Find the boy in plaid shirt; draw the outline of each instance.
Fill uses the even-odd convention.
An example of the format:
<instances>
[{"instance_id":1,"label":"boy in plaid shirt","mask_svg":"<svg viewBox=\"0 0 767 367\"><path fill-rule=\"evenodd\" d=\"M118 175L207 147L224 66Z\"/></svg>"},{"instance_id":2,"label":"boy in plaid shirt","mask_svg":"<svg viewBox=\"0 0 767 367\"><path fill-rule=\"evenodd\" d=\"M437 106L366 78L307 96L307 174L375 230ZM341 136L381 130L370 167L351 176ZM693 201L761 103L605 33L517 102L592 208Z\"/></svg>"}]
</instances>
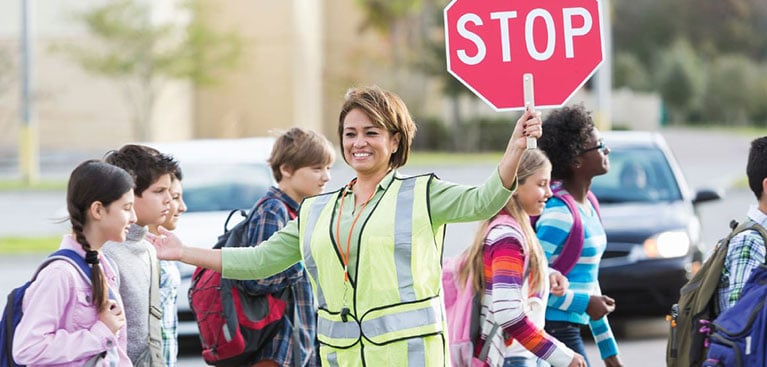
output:
<instances>
[{"instance_id":1,"label":"boy in plaid shirt","mask_svg":"<svg viewBox=\"0 0 767 367\"><path fill-rule=\"evenodd\" d=\"M292 128L277 138L268 161L278 186L270 188L262 199L254 206L255 213L250 221L248 230L250 246L256 246L284 227L287 222L295 217L300 203L305 197L320 194L330 179L330 169L335 157L334 149L325 137L315 132L298 128ZM283 326L271 342L267 342L251 363L250 367L297 366L319 366L316 341L316 319L311 284L300 262L280 273L264 279L240 281L243 287L251 293L256 294L277 293L290 286L290 301L282 320Z\"/></svg>"},{"instance_id":2,"label":"boy in plaid shirt","mask_svg":"<svg viewBox=\"0 0 767 367\"><path fill-rule=\"evenodd\" d=\"M753 269L765 262L765 244L761 236L755 231L744 231L732 238L730 242L720 280L720 284L717 293L717 304L719 313L723 312L733 306L740 297L743 288ZM747 215L748 219L767 228L767 196L765 192L767 188L767 136L763 136L752 141L746 168L749 186L757 199L757 203L749 208Z\"/></svg>"}]
</instances>

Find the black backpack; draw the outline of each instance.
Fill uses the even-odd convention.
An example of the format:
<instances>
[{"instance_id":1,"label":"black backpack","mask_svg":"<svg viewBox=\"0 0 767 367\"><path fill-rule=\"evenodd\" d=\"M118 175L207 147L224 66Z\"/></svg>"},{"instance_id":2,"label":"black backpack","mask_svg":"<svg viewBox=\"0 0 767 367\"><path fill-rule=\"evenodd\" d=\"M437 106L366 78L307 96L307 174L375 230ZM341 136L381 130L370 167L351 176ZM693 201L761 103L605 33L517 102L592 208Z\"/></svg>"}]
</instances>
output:
<instances>
[{"instance_id":1,"label":"black backpack","mask_svg":"<svg viewBox=\"0 0 767 367\"><path fill-rule=\"evenodd\" d=\"M739 225L734 219L730 224L732 231L717 243L712 254L692 278L681 288L679 302L673 305L670 314L666 317L670 324L670 330L667 343L666 359L668 367L686 367L701 366L705 359L708 347L708 332L711 322L717 317L714 304L716 292L719 286L730 240L738 234L747 230L756 230L767 242L767 231L759 224L749 220Z\"/></svg>"},{"instance_id":2,"label":"black backpack","mask_svg":"<svg viewBox=\"0 0 767 367\"><path fill-rule=\"evenodd\" d=\"M288 300L291 288L286 286L279 294L264 294L254 295L241 288L236 280L222 279L221 274L211 270L198 267L194 272L188 294L189 304L199 328L203 359L210 365L229 367L240 366L252 361L256 353L260 351L266 342L270 341L282 326L281 321L288 307ZM243 210L234 210L229 213L224 226L224 232L212 248L233 247L248 247L248 226L260 202L248 214ZM229 222L237 212L245 218L230 230L227 229Z\"/></svg>"}]
</instances>

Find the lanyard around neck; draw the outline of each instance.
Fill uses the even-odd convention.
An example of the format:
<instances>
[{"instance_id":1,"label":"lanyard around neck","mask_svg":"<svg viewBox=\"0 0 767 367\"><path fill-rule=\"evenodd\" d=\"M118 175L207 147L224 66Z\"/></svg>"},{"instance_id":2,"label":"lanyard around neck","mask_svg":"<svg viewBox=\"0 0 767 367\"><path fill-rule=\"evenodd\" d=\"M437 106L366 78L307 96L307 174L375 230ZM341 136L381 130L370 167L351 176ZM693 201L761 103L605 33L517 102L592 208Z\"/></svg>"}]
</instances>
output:
<instances>
[{"instance_id":1,"label":"lanyard around neck","mask_svg":"<svg viewBox=\"0 0 767 367\"><path fill-rule=\"evenodd\" d=\"M364 209L373 197L376 191L375 188L367 199L361 205L351 224L349 231L345 250L341 247L340 232L340 225L346 193L353 187L356 182L356 178L345 187L341 197L341 201L339 207L338 218L336 224L336 245L341 256L344 267L344 281L349 281L348 268L350 253L350 247L353 231L353 229L361 215Z\"/></svg>"}]
</instances>

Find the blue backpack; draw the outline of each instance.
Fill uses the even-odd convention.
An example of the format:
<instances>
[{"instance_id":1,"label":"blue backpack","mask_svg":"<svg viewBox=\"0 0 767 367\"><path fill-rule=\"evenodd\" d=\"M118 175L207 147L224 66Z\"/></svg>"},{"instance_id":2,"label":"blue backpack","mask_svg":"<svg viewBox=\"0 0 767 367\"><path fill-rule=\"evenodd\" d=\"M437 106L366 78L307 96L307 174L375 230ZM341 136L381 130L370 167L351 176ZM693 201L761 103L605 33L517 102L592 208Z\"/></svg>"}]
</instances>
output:
<instances>
[{"instance_id":1,"label":"blue backpack","mask_svg":"<svg viewBox=\"0 0 767 367\"><path fill-rule=\"evenodd\" d=\"M713 321L711 334L709 338L709 348L707 357L703 364L704 367L737 366L765 366L767 362L767 308L765 304L767 297L767 264L763 264L753 270L745 285L740 299L729 309L722 313Z\"/></svg>"},{"instance_id":2,"label":"blue backpack","mask_svg":"<svg viewBox=\"0 0 767 367\"><path fill-rule=\"evenodd\" d=\"M90 282L91 269L83 257L73 250L61 249L50 255L38 268L31 279L21 286L14 289L10 292L7 298L7 302L0 323L0 367L22 367L14 361L12 353L13 339L17 325L19 324L23 315L22 310L22 304L23 298L27 289L36 278L40 271L53 261L62 260L69 262L78 269L82 276Z\"/></svg>"}]
</instances>

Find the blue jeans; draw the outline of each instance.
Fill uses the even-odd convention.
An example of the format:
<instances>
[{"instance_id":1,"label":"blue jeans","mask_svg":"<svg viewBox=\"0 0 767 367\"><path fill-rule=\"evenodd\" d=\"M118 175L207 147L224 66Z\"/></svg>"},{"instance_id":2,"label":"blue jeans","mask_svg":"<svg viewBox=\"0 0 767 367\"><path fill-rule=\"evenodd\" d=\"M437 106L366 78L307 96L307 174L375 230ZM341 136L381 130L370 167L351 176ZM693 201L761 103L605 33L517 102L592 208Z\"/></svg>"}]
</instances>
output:
<instances>
[{"instance_id":1,"label":"blue jeans","mask_svg":"<svg viewBox=\"0 0 767 367\"><path fill-rule=\"evenodd\" d=\"M545 331L563 343L568 347L580 355L585 359L588 366L590 366L585 350L585 346L581 337L581 327L582 325L574 323L561 321L552 321L546 320L545 327L544 326Z\"/></svg>"},{"instance_id":2,"label":"blue jeans","mask_svg":"<svg viewBox=\"0 0 767 367\"><path fill-rule=\"evenodd\" d=\"M550 364L538 358L528 358L520 356L514 356L510 357L505 357L503 367L550 367Z\"/></svg>"}]
</instances>

